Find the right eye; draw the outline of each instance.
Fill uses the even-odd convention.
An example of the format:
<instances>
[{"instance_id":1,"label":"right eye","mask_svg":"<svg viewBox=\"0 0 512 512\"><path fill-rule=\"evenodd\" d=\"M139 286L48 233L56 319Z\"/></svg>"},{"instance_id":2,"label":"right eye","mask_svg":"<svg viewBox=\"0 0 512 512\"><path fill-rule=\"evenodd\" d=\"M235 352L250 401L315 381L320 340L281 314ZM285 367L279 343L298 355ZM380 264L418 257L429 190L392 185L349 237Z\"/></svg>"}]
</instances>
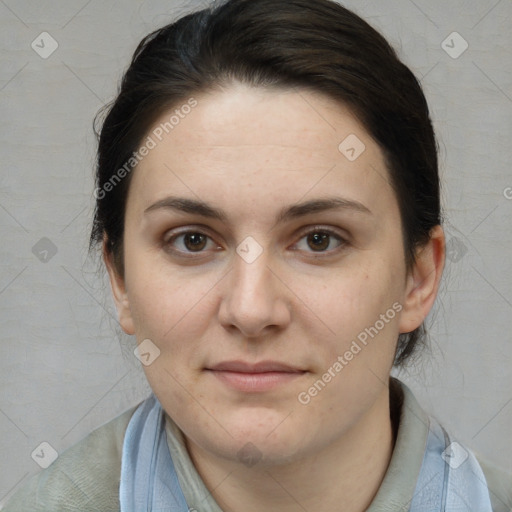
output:
<instances>
[{"instance_id":1,"label":"right eye","mask_svg":"<svg viewBox=\"0 0 512 512\"><path fill-rule=\"evenodd\" d=\"M164 241L164 247L170 252L179 257L192 258L194 253L201 254L208 252L208 248L211 250L217 251L222 248L212 240L210 236L200 231L189 229L173 234L166 234Z\"/></svg>"}]
</instances>

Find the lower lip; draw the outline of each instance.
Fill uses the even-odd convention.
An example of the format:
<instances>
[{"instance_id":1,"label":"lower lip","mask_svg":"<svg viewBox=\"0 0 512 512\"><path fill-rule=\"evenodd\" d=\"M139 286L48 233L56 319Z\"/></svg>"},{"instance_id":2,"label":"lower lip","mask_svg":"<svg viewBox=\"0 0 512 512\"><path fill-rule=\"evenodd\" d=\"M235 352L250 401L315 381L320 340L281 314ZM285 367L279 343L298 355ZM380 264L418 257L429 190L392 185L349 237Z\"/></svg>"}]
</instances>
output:
<instances>
[{"instance_id":1,"label":"lower lip","mask_svg":"<svg viewBox=\"0 0 512 512\"><path fill-rule=\"evenodd\" d=\"M251 393L262 392L271 390L288 383L303 375L306 372L274 372L252 373L248 373L225 371L207 370L224 383L240 391Z\"/></svg>"}]
</instances>

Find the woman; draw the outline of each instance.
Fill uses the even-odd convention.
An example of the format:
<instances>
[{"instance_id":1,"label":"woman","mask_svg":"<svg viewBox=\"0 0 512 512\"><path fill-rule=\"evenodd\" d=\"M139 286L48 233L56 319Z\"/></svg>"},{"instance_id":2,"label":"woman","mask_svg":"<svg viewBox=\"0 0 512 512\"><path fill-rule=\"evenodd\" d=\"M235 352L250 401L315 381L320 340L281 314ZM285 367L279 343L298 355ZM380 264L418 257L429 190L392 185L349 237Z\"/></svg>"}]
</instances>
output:
<instances>
[{"instance_id":1,"label":"woman","mask_svg":"<svg viewBox=\"0 0 512 512\"><path fill-rule=\"evenodd\" d=\"M442 228L436 142L425 99L418 81L381 36L359 17L330 0L229 0L187 16L145 37L136 50L117 99L109 107L99 137L95 218L90 247L101 244L121 327L138 341L137 351L153 393L148 399L102 427L67 451L16 495L5 510L237 511L300 510L344 511L505 510L512 509L512 477L480 461L423 411L408 388L389 374L393 365L404 365L424 338L423 322L435 300L444 265L445 241Z\"/></svg>"}]
</instances>

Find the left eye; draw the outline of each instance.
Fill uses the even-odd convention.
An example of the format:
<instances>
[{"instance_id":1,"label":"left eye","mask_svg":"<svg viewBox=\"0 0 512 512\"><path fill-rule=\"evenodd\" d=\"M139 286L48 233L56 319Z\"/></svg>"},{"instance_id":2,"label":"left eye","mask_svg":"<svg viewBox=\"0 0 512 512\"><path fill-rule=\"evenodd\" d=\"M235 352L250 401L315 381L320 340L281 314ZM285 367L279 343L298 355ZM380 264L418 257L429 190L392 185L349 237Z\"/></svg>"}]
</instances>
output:
<instances>
[{"instance_id":1,"label":"left eye","mask_svg":"<svg viewBox=\"0 0 512 512\"><path fill-rule=\"evenodd\" d=\"M343 245L346 242L340 236L333 232L326 230L314 230L304 235L296 245L299 250L308 250L304 247L304 243L310 248L314 252L327 252ZM335 248L331 248L333 239L337 240L337 245ZM304 241L302 245L300 241Z\"/></svg>"}]
</instances>

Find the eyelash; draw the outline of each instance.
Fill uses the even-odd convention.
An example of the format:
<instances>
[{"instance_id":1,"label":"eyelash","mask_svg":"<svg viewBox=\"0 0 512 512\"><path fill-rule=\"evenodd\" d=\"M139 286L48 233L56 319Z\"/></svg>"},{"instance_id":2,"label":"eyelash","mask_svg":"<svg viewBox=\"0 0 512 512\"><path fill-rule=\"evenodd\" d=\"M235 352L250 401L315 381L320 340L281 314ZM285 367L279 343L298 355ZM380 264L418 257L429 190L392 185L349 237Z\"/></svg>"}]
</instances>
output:
<instances>
[{"instance_id":1,"label":"eyelash","mask_svg":"<svg viewBox=\"0 0 512 512\"><path fill-rule=\"evenodd\" d=\"M330 256L338 252L348 244L347 240L338 233L330 229L319 226L315 226L315 227L301 233L300 237L294 245L297 245L299 241L307 237L312 234L324 234L329 236L329 246L330 244L331 238L335 238L339 243L337 248L324 251L306 251L311 253L313 258L320 258ZM205 236L210 241L214 240L209 235L200 229L190 229L190 228L174 234L164 240L163 244L165 249L169 252L179 257L188 258L196 258L206 252L205 250L197 251L198 252L177 250L172 247L173 243L180 237L182 237L188 234L195 234ZM299 251L299 249L292 249L295 251Z\"/></svg>"}]
</instances>

